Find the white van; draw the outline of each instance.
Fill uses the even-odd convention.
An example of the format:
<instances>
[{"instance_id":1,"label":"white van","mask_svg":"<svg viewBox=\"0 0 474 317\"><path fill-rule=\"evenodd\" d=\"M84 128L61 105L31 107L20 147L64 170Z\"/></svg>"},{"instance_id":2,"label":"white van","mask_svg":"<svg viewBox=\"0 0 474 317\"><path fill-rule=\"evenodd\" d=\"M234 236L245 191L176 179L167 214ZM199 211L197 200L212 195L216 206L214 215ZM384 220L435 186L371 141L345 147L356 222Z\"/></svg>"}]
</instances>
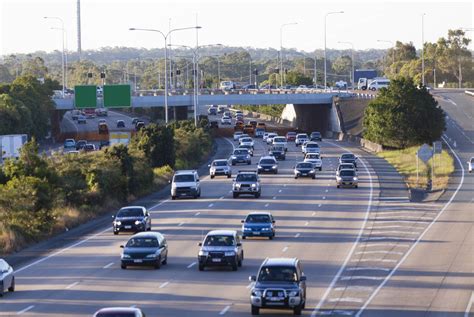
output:
<instances>
[{"instance_id":1,"label":"white van","mask_svg":"<svg viewBox=\"0 0 474 317\"><path fill-rule=\"evenodd\" d=\"M235 89L235 83L231 81L222 81L220 84L220 89L223 90L227 91Z\"/></svg>"},{"instance_id":2,"label":"white van","mask_svg":"<svg viewBox=\"0 0 474 317\"><path fill-rule=\"evenodd\" d=\"M374 91L378 90L381 88L388 88L390 81L389 79L378 79L373 81L368 85L368 89Z\"/></svg>"}]
</instances>

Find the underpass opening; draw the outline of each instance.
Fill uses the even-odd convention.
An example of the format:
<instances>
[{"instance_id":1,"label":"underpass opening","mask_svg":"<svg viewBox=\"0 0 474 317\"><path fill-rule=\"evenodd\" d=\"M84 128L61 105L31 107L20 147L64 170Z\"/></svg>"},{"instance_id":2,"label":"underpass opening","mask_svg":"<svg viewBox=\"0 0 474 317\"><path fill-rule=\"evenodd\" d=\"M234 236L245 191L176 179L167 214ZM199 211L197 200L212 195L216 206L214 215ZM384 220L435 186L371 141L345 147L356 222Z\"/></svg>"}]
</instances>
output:
<instances>
[{"instance_id":1,"label":"underpass opening","mask_svg":"<svg viewBox=\"0 0 474 317\"><path fill-rule=\"evenodd\" d=\"M331 112L332 104L295 104L286 106L293 106L294 110L295 116L293 123L294 127L301 131L305 131L310 132L315 131L319 131L324 134L331 130L330 121L331 123Z\"/></svg>"}]
</instances>

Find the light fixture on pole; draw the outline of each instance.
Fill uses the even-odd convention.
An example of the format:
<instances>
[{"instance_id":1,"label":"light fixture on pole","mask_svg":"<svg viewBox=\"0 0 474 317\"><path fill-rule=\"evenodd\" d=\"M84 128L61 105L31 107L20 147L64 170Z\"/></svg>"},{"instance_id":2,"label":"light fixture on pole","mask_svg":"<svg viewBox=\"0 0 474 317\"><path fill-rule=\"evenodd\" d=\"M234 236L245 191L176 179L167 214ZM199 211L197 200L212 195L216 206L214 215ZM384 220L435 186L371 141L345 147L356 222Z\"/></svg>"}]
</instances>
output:
<instances>
[{"instance_id":1,"label":"light fixture on pole","mask_svg":"<svg viewBox=\"0 0 474 317\"><path fill-rule=\"evenodd\" d=\"M65 97L66 81L67 83L66 76L66 67L65 46L65 33L64 22L62 18L58 17L51 17L45 16L44 19L53 19L57 20L61 22L61 28L51 28L54 29L61 30L62 32L62 94L63 98Z\"/></svg>"},{"instance_id":2,"label":"light fixture on pole","mask_svg":"<svg viewBox=\"0 0 474 317\"><path fill-rule=\"evenodd\" d=\"M327 63L326 44L326 33L327 33L326 29L327 21L327 17L328 15L337 14L342 14L345 12L343 11L335 11L333 12L329 12L325 14L324 21L324 88L326 91L327 87Z\"/></svg>"},{"instance_id":3,"label":"light fixture on pole","mask_svg":"<svg viewBox=\"0 0 474 317\"><path fill-rule=\"evenodd\" d=\"M352 48L351 53L351 64L352 68L351 77L352 88L353 90L355 86L354 77L354 44L351 42L343 41L339 41L338 43L351 45Z\"/></svg>"},{"instance_id":4,"label":"light fixture on pole","mask_svg":"<svg viewBox=\"0 0 474 317\"><path fill-rule=\"evenodd\" d=\"M165 99L164 97L165 105L165 123L168 124L168 117L169 119L168 112L168 84L167 63L168 58L167 45L167 39L170 34L176 31L188 30L193 29L199 29L202 27L200 26L192 26L194 27L189 27L172 29L167 33L166 34L159 30L155 29L132 28L129 28L130 31L142 31L155 32L161 34L164 40L165 45Z\"/></svg>"},{"instance_id":5,"label":"light fixture on pole","mask_svg":"<svg viewBox=\"0 0 474 317\"><path fill-rule=\"evenodd\" d=\"M283 28L286 26L292 25L296 25L299 23L295 22L290 22L292 23L285 23L280 26L280 55L279 53L280 61L280 85L282 88L283 84L283 73L284 75L283 68L283 63L282 48L283 50L282 36Z\"/></svg>"}]
</instances>

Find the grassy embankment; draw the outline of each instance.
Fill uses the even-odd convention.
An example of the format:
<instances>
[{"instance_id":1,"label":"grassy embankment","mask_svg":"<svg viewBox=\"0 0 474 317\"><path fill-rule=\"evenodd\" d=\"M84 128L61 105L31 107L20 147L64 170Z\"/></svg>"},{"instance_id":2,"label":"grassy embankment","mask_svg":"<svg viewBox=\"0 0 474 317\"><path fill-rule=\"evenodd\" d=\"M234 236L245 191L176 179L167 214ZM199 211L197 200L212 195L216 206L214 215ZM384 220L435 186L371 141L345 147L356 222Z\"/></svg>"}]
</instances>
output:
<instances>
[{"instance_id":1,"label":"grassy embankment","mask_svg":"<svg viewBox=\"0 0 474 317\"><path fill-rule=\"evenodd\" d=\"M447 151L443 150L441 154L434 154L434 179L431 174L433 158L425 164L422 160L419 160L419 175L417 181L417 161L416 154L418 147L416 146L401 150L388 150L378 153L379 156L385 159L403 175L409 188L426 188L427 183L431 178L433 181L432 190L439 190L447 188L450 174L454 171L454 161Z\"/></svg>"}]
</instances>

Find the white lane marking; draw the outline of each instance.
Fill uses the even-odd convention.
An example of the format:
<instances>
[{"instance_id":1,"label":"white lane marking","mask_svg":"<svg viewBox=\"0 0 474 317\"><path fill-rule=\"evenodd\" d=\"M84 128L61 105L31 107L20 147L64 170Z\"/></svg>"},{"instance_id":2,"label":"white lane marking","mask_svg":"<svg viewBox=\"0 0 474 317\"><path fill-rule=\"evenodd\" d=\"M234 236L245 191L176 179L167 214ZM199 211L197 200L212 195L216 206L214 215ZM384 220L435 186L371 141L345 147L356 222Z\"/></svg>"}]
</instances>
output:
<instances>
[{"instance_id":1,"label":"white lane marking","mask_svg":"<svg viewBox=\"0 0 474 317\"><path fill-rule=\"evenodd\" d=\"M420 232L415 232L399 231L391 230L388 230L384 231L372 231L371 234L376 234L374 235L381 234L403 234L414 235L418 235L419 233Z\"/></svg>"},{"instance_id":2,"label":"white lane marking","mask_svg":"<svg viewBox=\"0 0 474 317\"><path fill-rule=\"evenodd\" d=\"M322 205L323 204L318 204L318 207L321 207Z\"/></svg>"},{"instance_id":3,"label":"white lane marking","mask_svg":"<svg viewBox=\"0 0 474 317\"><path fill-rule=\"evenodd\" d=\"M288 249L288 248L286 245L282 250L283 253L287 251Z\"/></svg>"},{"instance_id":4,"label":"white lane marking","mask_svg":"<svg viewBox=\"0 0 474 317\"><path fill-rule=\"evenodd\" d=\"M17 312L16 315L21 315L26 312L34 308L35 306L36 305L31 305L22 310Z\"/></svg>"},{"instance_id":5,"label":"white lane marking","mask_svg":"<svg viewBox=\"0 0 474 317\"><path fill-rule=\"evenodd\" d=\"M316 214L316 212L314 212L313 211L312 216L315 216Z\"/></svg>"},{"instance_id":6,"label":"white lane marking","mask_svg":"<svg viewBox=\"0 0 474 317\"><path fill-rule=\"evenodd\" d=\"M198 216L202 213L198 212L194 214L196 215L194 216Z\"/></svg>"},{"instance_id":7,"label":"white lane marking","mask_svg":"<svg viewBox=\"0 0 474 317\"><path fill-rule=\"evenodd\" d=\"M159 286L160 289L165 287L171 282L168 281L163 283Z\"/></svg>"},{"instance_id":8,"label":"white lane marking","mask_svg":"<svg viewBox=\"0 0 474 317\"><path fill-rule=\"evenodd\" d=\"M224 199L224 196L222 196L219 198L220 200Z\"/></svg>"},{"instance_id":9,"label":"white lane marking","mask_svg":"<svg viewBox=\"0 0 474 317\"><path fill-rule=\"evenodd\" d=\"M296 233L298 234L295 234L295 238L298 238L300 235L300 233Z\"/></svg>"},{"instance_id":10,"label":"white lane marking","mask_svg":"<svg viewBox=\"0 0 474 317\"><path fill-rule=\"evenodd\" d=\"M283 191L280 189L279 192L280 193Z\"/></svg>"},{"instance_id":11,"label":"white lane marking","mask_svg":"<svg viewBox=\"0 0 474 317\"><path fill-rule=\"evenodd\" d=\"M322 199L325 200L326 198L326 196L323 196Z\"/></svg>"},{"instance_id":12,"label":"white lane marking","mask_svg":"<svg viewBox=\"0 0 474 317\"><path fill-rule=\"evenodd\" d=\"M355 253L355 255L366 254L391 254L402 255L403 253L404 252L391 251L387 251L381 250L379 251L360 251Z\"/></svg>"},{"instance_id":13,"label":"white lane marking","mask_svg":"<svg viewBox=\"0 0 474 317\"><path fill-rule=\"evenodd\" d=\"M414 241L417 239L411 238L402 237L396 236L398 237L390 236L382 236L380 237L374 237L362 238L363 241L369 241L386 240L397 240L410 241Z\"/></svg>"},{"instance_id":14,"label":"white lane marking","mask_svg":"<svg viewBox=\"0 0 474 317\"><path fill-rule=\"evenodd\" d=\"M415 223L422 224L427 224L429 223L425 221L421 221L405 220L398 220L392 219L394 220L386 221L379 221L373 222L377 224L390 223L412 223L417 224Z\"/></svg>"},{"instance_id":15,"label":"white lane marking","mask_svg":"<svg viewBox=\"0 0 474 317\"><path fill-rule=\"evenodd\" d=\"M306 223L305 221L305 226L308 226L309 224L308 220Z\"/></svg>"},{"instance_id":16,"label":"white lane marking","mask_svg":"<svg viewBox=\"0 0 474 317\"><path fill-rule=\"evenodd\" d=\"M287 187L287 184L282 185L285 187Z\"/></svg>"},{"instance_id":17,"label":"white lane marking","mask_svg":"<svg viewBox=\"0 0 474 317\"><path fill-rule=\"evenodd\" d=\"M390 200L409 200L409 198L407 197L401 196L397 196L395 197L379 197L378 199L379 201Z\"/></svg>"},{"instance_id":18,"label":"white lane marking","mask_svg":"<svg viewBox=\"0 0 474 317\"><path fill-rule=\"evenodd\" d=\"M461 180L458 186L452 196L440 211L437 215L413 244L402 258L393 269L376 289L367 300L357 313L355 317L359 317L365 310L379 292L385 285L388 281L395 273L408 257L425 235L437 221L452 202L463 185L464 181L464 177L465 171L462 163L458 155L447 141L443 135L443 140L448 146L455 157L458 163L461 168Z\"/></svg>"},{"instance_id":19,"label":"white lane marking","mask_svg":"<svg viewBox=\"0 0 474 317\"><path fill-rule=\"evenodd\" d=\"M331 314L341 315L348 316L352 316L354 312L353 311L339 310L335 310L331 312L333 313Z\"/></svg>"},{"instance_id":20,"label":"white lane marking","mask_svg":"<svg viewBox=\"0 0 474 317\"><path fill-rule=\"evenodd\" d=\"M347 271L368 271L372 270L377 271L383 271L387 272L391 270L389 268L377 267L369 266L367 267L357 267L347 268Z\"/></svg>"},{"instance_id":21,"label":"white lane marking","mask_svg":"<svg viewBox=\"0 0 474 317\"><path fill-rule=\"evenodd\" d=\"M332 302L352 302L359 303L363 302L363 300L359 298L356 298L347 297L343 298L331 298L327 301Z\"/></svg>"},{"instance_id":22,"label":"white lane marking","mask_svg":"<svg viewBox=\"0 0 474 317\"><path fill-rule=\"evenodd\" d=\"M179 227L185 224L185 222L182 222L178 224Z\"/></svg>"},{"instance_id":23,"label":"white lane marking","mask_svg":"<svg viewBox=\"0 0 474 317\"><path fill-rule=\"evenodd\" d=\"M219 315L223 315L229 310L231 306L229 306L231 305L227 306L223 309L221 310L223 311L220 311Z\"/></svg>"},{"instance_id":24,"label":"white lane marking","mask_svg":"<svg viewBox=\"0 0 474 317\"><path fill-rule=\"evenodd\" d=\"M394 263L398 261L396 260L389 259L377 258L363 258L359 259L352 259L351 262L377 262L390 263Z\"/></svg>"},{"instance_id":25,"label":"white lane marking","mask_svg":"<svg viewBox=\"0 0 474 317\"><path fill-rule=\"evenodd\" d=\"M401 216L383 217L378 217L375 219L372 220L390 220L388 219L397 220L398 217L403 220L406 219L417 219L428 220L432 220L433 218L434 217L412 216L405 216L401 215Z\"/></svg>"},{"instance_id":26,"label":"white lane marking","mask_svg":"<svg viewBox=\"0 0 474 317\"><path fill-rule=\"evenodd\" d=\"M409 247L409 245L407 244L389 243L375 243L371 244L364 244L366 245L361 244L359 247L363 248L366 247L381 247L385 246L390 247Z\"/></svg>"},{"instance_id":27,"label":"white lane marking","mask_svg":"<svg viewBox=\"0 0 474 317\"><path fill-rule=\"evenodd\" d=\"M71 284L66 287L65 289L70 289L74 287L79 284L79 282L75 282Z\"/></svg>"},{"instance_id":28,"label":"white lane marking","mask_svg":"<svg viewBox=\"0 0 474 317\"><path fill-rule=\"evenodd\" d=\"M214 206L214 204L212 203L208 205L209 208Z\"/></svg>"},{"instance_id":29,"label":"white lane marking","mask_svg":"<svg viewBox=\"0 0 474 317\"><path fill-rule=\"evenodd\" d=\"M329 190L327 189L325 190L326 194Z\"/></svg>"},{"instance_id":30,"label":"white lane marking","mask_svg":"<svg viewBox=\"0 0 474 317\"><path fill-rule=\"evenodd\" d=\"M167 199L149 208L148 210L153 211L153 209L162 205L165 203L170 201L170 199Z\"/></svg>"},{"instance_id":31,"label":"white lane marking","mask_svg":"<svg viewBox=\"0 0 474 317\"><path fill-rule=\"evenodd\" d=\"M419 213L423 214L428 213L438 213L435 211L415 210L411 210L403 211L399 210L401 211L386 211L388 212L382 211L381 210L380 215L385 215L383 216L389 215L393 215L408 214L412 214Z\"/></svg>"},{"instance_id":32,"label":"white lane marking","mask_svg":"<svg viewBox=\"0 0 474 317\"><path fill-rule=\"evenodd\" d=\"M275 196L271 199L276 200L276 196Z\"/></svg>"},{"instance_id":33,"label":"white lane marking","mask_svg":"<svg viewBox=\"0 0 474 317\"><path fill-rule=\"evenodd\" d=\"M363 286L348 286L346 287L341 287L335 288L335 291L362 291L371 292L373 289L373 287Z\"/></svg>"},{"instance_id":34,"label":"white lane marking","mask_svg":"<svg viewBox=\"0 0 474 317\"><path fill-rule=\"evenodd\" d=\"M345 269L354 251L362 237L365 228L368 220L372 205L373 193L373 182L372 175L368 173L369 177L369 198L366 211L363 222L360 228L358 235L345 259L343 264L341 266L323 295L311 315L313 317L317 314L332 289ZM365 162L361 160L362 165L363 165L366 172L369 173L369 171ZM327 142L329 143L343 149L344 150L349 151L343 147L331 142Z\"/></svg>"},{"instance_id":35,"label":"white lane marking","mask_svg":"<svg viewBox=\"0 0 474 317\"><path fill-rule=\"evenodd\" d=\"M368 276L364 276L360 275L362 276L345 276L340 279L343 280L380 280L384 279L384 277Z\"/></svg>"},{"instance_id":36,"label":"white lane marking","mask_svg":"<svg viewBox=\"0 0 474 317\"><path fill-rule=\"evenodd\" d=\"M413 228L418 229L423 228L419 226L409 227L400 225L396 225L392 226L388 225L390 226L382 226L369 228L372 230L376 230L393 229L398 229L403 228L407 230L412 230Z\"/></svg>"},{"instance_id":37,"label":"white lane marking","mask_svg":"<svg viewBox=\"0 0 474 317\"><path fill-rule=\"evenodd\" d=\"M69 250L86 242L106 232L111 230L108 226L107 228L85 239L79 241L75 243L68 247L62 249L52 254L35 261L15 271L18 273L29 268L45 261L50 258L54 257L65 252L65 251Z\"/></svg>"},{"instance_id":38,"label":"white lane marking","mask_svg":"<svg viewBox=\"0 0 474 317\"><path fill-rule=\"evenodd\" d=\"M110 267L115 263L113 262L112 262L108 264L103 267L103 269L106 269Z\"/></svg>"},{"instance_id":39,"label":"white lane marking","mask_svg":"<svg viewBox=\"0 0 474 317\"><path fill-rule=\"evenodd\" d=\"M192 266L196 265L196 262L193 262L187 266L188 269L194 267Z\"/></svg>"},{"instance_id":40,"label":"white lane marking","mask_svg":"<svg viewBox=\"0 0 474 317\"><path fill-rule=\"evenodd\" d=\"M471 295L470 299L466 308L464 315L464 317L469 317L470 312L472 307L474 303L474 292L472 292Z\"/></svg>"},{"instance_id":41,"label":"white lane marking","mask_svg":"<svg viewBox=\"0 0 474 317\"><path fill-rule=\"evenodd\" d=\"M266 202L265 207L268 207L269 205L269 203L267 203Z\"/></svg>"}]
</instances>

